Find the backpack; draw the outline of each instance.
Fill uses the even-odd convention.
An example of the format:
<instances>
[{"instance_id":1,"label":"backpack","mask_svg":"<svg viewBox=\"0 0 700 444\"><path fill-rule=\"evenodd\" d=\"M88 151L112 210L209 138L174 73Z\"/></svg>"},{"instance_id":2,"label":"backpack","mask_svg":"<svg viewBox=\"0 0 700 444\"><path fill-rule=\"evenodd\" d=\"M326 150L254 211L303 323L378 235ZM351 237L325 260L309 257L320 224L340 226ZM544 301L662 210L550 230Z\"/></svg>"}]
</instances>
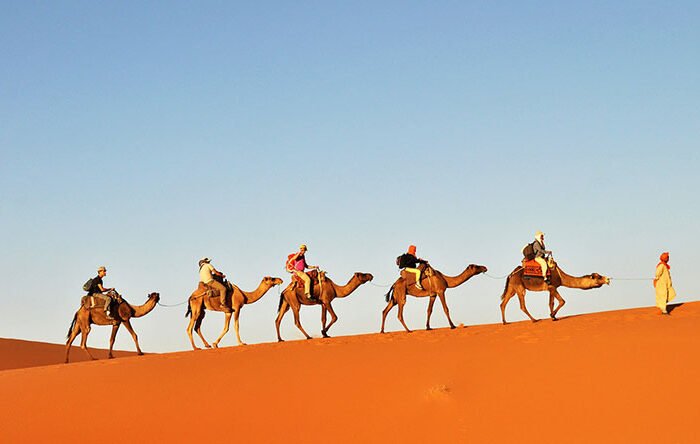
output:
<instances>
[{"instance_id":1,"label":"backpack","mask_svg":"<svg viewBox=\"0 0 700 444\"><path fill-rule=\"evenodd\" d=\"M291 253L293 254L289 254L285 263L285 270L290 273L292 273L295 269L295 262L294 257L295 257L297 253Z\"/></svg>"},{"instance_id":2,"label":"backpack","mask_svg":"<svg viewBox=\"0 0 700 444\"><path fill-rule=\"evenodd\" d=\"M92 287L93 282L94 278L90 278L90 279L86 281L82 288L83 288L84 291L89 292Z\"/></svg>"},{"instance_id":3,"label":"backpack","mask_svg":"<svg viewBox=\"0 0 700 444\"><path fill-rule=\"evenodd\" d=\"M534 246L534 242L532 242L523 247L522 252L525 259L526 260L533 260L535 257Z\"/></svg>"},{"instance_id":4,"label":"backpack","mask_svg":"<svg viewBox=\"0 0 700 444\"><path fill-rule=\"evenodd\" d=\"M398 268L402 268L401 265L402 259L404 255L402 254L396 258L396 264Z\"/></svg>"}]
</instances>

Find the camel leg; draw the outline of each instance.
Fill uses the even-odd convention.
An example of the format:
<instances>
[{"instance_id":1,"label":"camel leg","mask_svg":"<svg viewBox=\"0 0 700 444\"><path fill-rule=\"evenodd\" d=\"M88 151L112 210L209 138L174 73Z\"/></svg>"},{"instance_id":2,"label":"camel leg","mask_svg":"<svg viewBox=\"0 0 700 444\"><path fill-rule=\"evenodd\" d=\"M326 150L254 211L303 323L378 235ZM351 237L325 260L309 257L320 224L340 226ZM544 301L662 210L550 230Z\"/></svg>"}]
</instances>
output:
<instances>
[{"instance_id":1,"label":"camel leg","mask_svg":"<svg viewBox=\"0 0 700 444\"><path fill-rule=\"evenodd\" d=\"M502 302L501 302L500 306L502 317L502 321L503 325L507 324L505 317L505 310L506 306L509 301L515 294L515 290L509 287L510 288L507 288L502 298Z\"/></svg>"},{"instance_id":2,"label":"camel leg","mask_svg":"<svg viewBox=\"0 0 700 444\"><path fill-rule=\"evenodd\" d=\"M192 332L194 328L196 322L199 318L200 314L200 310L198 306L193 304L190 301L190 320L186 330L193 349L194 350L199 350L199 347L196 346L194 342Z\"/></svg>"},{"instance_id":3,"label":"camel leg","mask_svg":"<svg viewBox=\"0 0 700 444\"><path fill-rule=\"evenodd\" d=\"M323 337L327 337L326 334L327 311L325 304L324 303L321 307L321 312L322 330L321 330Z\"/></svg>"},{"instance_id":4,"label":"camel leg","mask_svg":"<svg viewBox=\"0 0 700 444\"><path fill-rule=\"evenodd\" d=\"M433 330L430 326L430 320L432 313L434 304L436 299L435 296L431 296L429 299L428 307L427 311L426 330Z\"/></svg>"},{"instance_id":5,"label":"camel leg","mask_svg":"<svg viewBox=\"0 0 700 444\"><path fill-rule=\"evenodd\" d=\"M278 342L283 342L283 339L281 338L280 331L280 327L282 319L287 311L289 310L290 306L284 298L280 306L277 317L275 321L276 330L277 334Z\"/></svg>"},{"instance_id":6,"label":"camel leg","mask_svg":"<svg viewBox=\"0 0 700 444\"><path fill-rule=\"evenodd\" d=\"M76 321L70 334L69 338L67 339L66 346L65 363L69 363L69 354L72 344L79 333L81 331L79 323Z\"/></svg>"},{"instance_id":7,"label":"camel leg","mask_svg":"<svg viewBox=\"0 0 700 444\"><path fill-rule=\"evenodd\" d=\"M387 307L383 310L382 315L382 320L380 333L384 333L385 331L384 330L386 317L391 310L396 304L393 298L391 298L388 303Z\"/></svg>"},{"instance_id":8,"label":"camel leg","mask_svg":"<svg viewBox=\"0 0 700 444\"><path fill-rule=\"evenodd\" d=\"M556 315L559 310L564 306L565 300L561 297L556 288L551 288L550 291L549 307L550 309L550 316L553 321L557 321ZM557 307L553 311L554 301L556 299L558 303Z\"/></svg>"},{"instance_id":9,"label":"camel leg","mask_svg":"<svg viewBox=\"0 0 700 444\"><path fill-rule=\"evenodd\" d=\"M87 347L87 339L91 328L88 321L84 320L80 323L82 324L80 328L81 332L81 349L83 349L91 360L96 360L91 354Z\"/></svg>"},{"instance_id":10,"label":"camel leg","mask_svg":"<svg viewBox=\"0 0 700 444\"><path fill-rule=\"evenodd\" d=\"M292 312L293 310L294 320L295 324L299 330L303 333L307 340L308 339L312 339L311 337L303 328L300 321L300 305L296 304L296 305L291 306Z\"/></svg>"},{"instance_id":11,"label":"camel leg","mask_svg":"<svg viewBox=\"0 0 700 444\"><path fill-rule=\"evenodd\" d=\"M520 305L521 310L529 317L532 322L538 322L536 321L538 320L531 316L531 315L528 311L525 304L525 291L521 291L523 292L518 292L518 297Z\"/></svg>"},{"instance_id":12,"label":"camel leg","mask_svg":"<svg viewBox=\"0 0 700 444\"><path fill-rule=\"evenodd\" d=\"M239 319L240 311L242 307L237 307L239 308L234 308L234 327L238 343L238 345L245 345L247 344L243 343L240 337L239 330Z\"/></svg>"},{"instance_id":13,"label":"camel leg","mask_svg":"<svg viewBox=\"0 0 700 444\"><path fill-rule=\"evenodd\" d=\"M451 329L455 329L456 327L451 319L449 311L449 309L446 302L445 293L441 292L437 294L439 298Z\"/></svg>"},{"instance_id":14,"label":"camel leg","mask_svg":"<svg viewBox=\"0 0 700 444\"><path fill-rule=\"evenodd\" d=\"M207 349L212 348L211 346L206 340L203 335L201 331L201 328L202 322L205 316L205 311L206 310L202 309L194 327L195 331L198 335Z\"/></svg>"},{"instance_id":15,"label":"camel leg","mask_svg":"<svg viewBox=\"0 0 700 444\"><path fill-rule=\"evenodd\" d=\"M112 326L112 328L111 337L110 335L109 349L108 358L110 359L114 358L112 353L113 347L117 332L119 328L119 323L118 323Z\"/></svg>"},{"instance_id":16,"label":"camel leg","mask_svg":"<svg viewBox=\"0 0 700 444\"><path fill-rule=\"evenodd\" d=\"M324 337L328 338L329 336L327 333L331 326L336 322L338 318L332 307L331 303L329 301L328 305L327 310L330 313L331 317L330 323L328 325L323 331L323 337Z\"/></svg>"},{"instance_id":17,"label":"camel leg","mask_svg":"<svg viewBox=\"0 0 700 444\"><path fill-rule=\"evenodd\" d=\"M127 330L131 335L136 347L138 356L139 355L143 355L143 353L140 348L138 341L138 337L131 325L129 319L127 319L123 321L124 325Z\"/></svg>"},{"instance_id":18,"label":"camel leg","mask_svg":"<svg viewBox=\"0 0 700 444\"><path fill-rule=\"evenodd\" d=\"M220 335L219 336L212 344L214 348L218 348L218 345L220 341L221 341L223 337L229 330L232 313L230 312L225 312L225 318L224 327Z\"/></svg>"},{"instance_id":19,"label":"camel leg","mask_svg":"<svg viewBox=\"0 0 700 444\"><path fill-rule=\"evenodd\" d=\"M403 311L405 303L405 298L404 296L403 300L399 300L398 303L398 318L401 323L407 332L410 333L411 331L406 325L404 321L403 315Z\"/></svg>"}]
</instances>

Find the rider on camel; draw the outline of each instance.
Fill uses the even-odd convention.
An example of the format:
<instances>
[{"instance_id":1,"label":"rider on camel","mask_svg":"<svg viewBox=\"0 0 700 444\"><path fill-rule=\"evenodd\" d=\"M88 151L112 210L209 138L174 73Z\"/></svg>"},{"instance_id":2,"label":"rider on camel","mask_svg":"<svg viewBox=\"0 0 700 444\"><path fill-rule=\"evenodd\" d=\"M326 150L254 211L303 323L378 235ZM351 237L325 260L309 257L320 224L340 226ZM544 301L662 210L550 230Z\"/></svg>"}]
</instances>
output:
<instances>
[{"instance_id":1,"label":"rider on camel","mask_svg":"<svg viewBox=\"0 0 700 444\"><path fill-rule=\"evenodd\" d=\"M199 272L200 282L201 282L215 290L218 294L220 298L220 305L225 312L231 312L231 309L225 305L227 291L225 286L213 277L218 276L223 279L225 275L214 268L210 263L210 258L205 257L199 260Z\"/></svg>"},{"instance_id":2,"label":"rider on camel","mask_svg":"<svg viewBox=\"0 0 700 444\"><path fill-rule=\"evenodd\" d=\"M305 254L307 250L307 246L305 244L301 244L298 251L291 259L294 265L293 268L293 273L304 282L304 290L306 298L312 299L311 290L311 277L304 271L307 269L314 269L318 270L319 266L308 265L305 259Z\"/></svg>"},{"instance_id":3,"label":"rider on camel","mask_svg":"<svg viewBox=\"0 0 700 444\"><path fill-rule=\"evenodd\" d=\"M103 287L103 280L102 278L106 276L107 270L105 266L100 266L97 271L97 276L91 280L90 288L88 290L88 295L94 297L104 300L104 307L103 307L106 317L111 320L113 318L110 313L109 309L111 301L111 297L104 293L115 290L112 288L107 288Z\"/></svg>"},{"instance_id":4,"label":"rider on camel","mask_svg":"<svg viewBox=\"0 0 700 444\"><path fill-rule=\"evenodd\" d=\"M535 234L535 242L533 243L533 247L535 256L534 260L539 264L542 270L542 275L546 282L548 282L547 277L548 266L545 257L553 253L549 250L545 249L544 237L544 233L538 230Z\"/></svg>"},{"instance_id":5,"label":"rider on camel","mask_svg":"<svg viewBox=\"0 0 700 444\"><path fill-rule=\"evenodd\" d=\"M428 261L416 257L416 245L410 245L407 252L398 257L397 262L398 267L411 273L415 274L416 281L415 285L418 289L423 290L423 288L420 283L421 277L421 271L417 268L419 264L424 264Z\"/></svg>"}]
</instances>

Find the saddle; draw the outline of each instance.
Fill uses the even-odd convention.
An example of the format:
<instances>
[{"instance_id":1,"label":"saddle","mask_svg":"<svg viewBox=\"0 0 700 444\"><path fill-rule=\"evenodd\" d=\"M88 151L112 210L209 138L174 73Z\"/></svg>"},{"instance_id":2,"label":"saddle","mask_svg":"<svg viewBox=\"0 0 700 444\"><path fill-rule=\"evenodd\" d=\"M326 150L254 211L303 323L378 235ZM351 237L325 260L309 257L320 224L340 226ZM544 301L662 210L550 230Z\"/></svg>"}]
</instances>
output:
<instances>
[{"instance_id":1,"label":"saddle","mask_svg":"<svg viewBox=\"0 0 700 444\"><path fill-rule=\"evenodd\" d=\"M420 263L417 268L421 271L421 279L428 277L428 278L434 275L434 270L429 264L425 263ZM415 283L415 274L401 269L400 275L402 279L403 278L407 285L411 285Z\"/></svg>"},{"instance_id":2,"label":"saddle","mask_svg":"<svg viewBox=\"0 0 700 444\"><path fill-rule=\"evenodd\" d=\"M198 285L197 291L201 293L201 295L208 299L212 298L212 296L216 296L213 298L219 303L220 299L218 291L211 286L200 281ZM230 305L230 301L232 300L233 290L233 285L228 280L215 276L215 280L216 280L223 284L226 289L226 295L225 297L226 303Z\"/></svg>"},{"instance_id":3,"label":"saddle","mask_svg":"<svg viewBox=\"0 0 700 444\"><path fill-rule=\"evenodd\" d=\"M542 279L542 269L539 263L534 260L525 260L525 258L522 262L522 266L524 270L524 277L531 278L538 278ZM550 277L552 268L551 266L548 266L547 271L547 277Z\"/></svg>"},{"instance_id":4,"label":"saddle","mask_svg":"<svg viewBox=\"0 0 700 444\"><path fill-rule=\"evenodd\" d=\"M103 310L103 299L100 298L93 295L86 295L81 298L81 306L89 310L97 309L99 310ZM109 310L114 314L116 308L124 301L121 296L121 295L115 292L110 292L102 294L110 298L109 306Z\"/></svg>"},{"instance_id":5,"label":"saddle","mask_svg":"<svg viewBox=\"0 0 700 444\"><path fill-rule=\"evenodd\" d=\"M326 273L323 271L319 273L319 270L314 269L309 271L305 273L310 277L311 281L310 291L313 296L314 292L314 288L319 285L319 283L324 281ZM304 288L304 282L300 277L293 273L292 278L293 289Z\"/></svg>"}]
</instances>

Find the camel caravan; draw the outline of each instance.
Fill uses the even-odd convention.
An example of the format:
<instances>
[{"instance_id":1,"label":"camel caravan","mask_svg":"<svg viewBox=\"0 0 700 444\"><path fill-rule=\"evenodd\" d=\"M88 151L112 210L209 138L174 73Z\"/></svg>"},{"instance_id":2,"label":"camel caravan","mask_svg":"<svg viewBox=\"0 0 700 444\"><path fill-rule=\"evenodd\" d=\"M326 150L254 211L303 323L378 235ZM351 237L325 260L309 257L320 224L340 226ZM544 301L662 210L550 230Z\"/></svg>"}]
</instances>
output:
<instances>
[{"instance_id":1,"label":"camel caravan","mask_svg":"<svg viewBox=\"0 0 700 444\"><path fill-rule=\"evenodd\" d=\"M194 340L193 331L197 333L205 348L217 348L228 331L233 316L237 345L245 345L240 336L239 321L242 307L257 302L274 287L282 285L283 279L266 275L255 290L245 291L227 280L225 274L215 269L208 257L199 260L199 283L188 299L186 315L189 319L186 331L193 349L199 350ZM356 271L344 285L336 284L320 267L306 263L307 246L302 244L298 251L289 255L284 267L291 276L291 282L280 292L275 327L278 341L282 342L280 326L285 314L291 309L295 325L307 340L312 338L300 323L300 310L302 306L321 306L321 336L328 339L328 331L339 319L331 303L337 298L347 297L364 284L373 281L373 274ZM523 260L507 277L500 305L503 324L506 324L505 309L509 300L517 294L521 309L532 322L538 321L528 311L525 304L526 291L549 291L549 317L556 322L557 314L565 303L558 291L559 286L582 289L594 289L610 283L610 278L594 273L579 277L571 276L562 271L553 258L551 251L545 249L544 234L537 231L534 241L523 247ZM461 285L473 277L489 270L483 265L470 264L457 276L448 276L433 268L428 261L416 256L416 247L411 245L406 252L395 259L401 273L385 295L387 305L382 312L380 333L385 333L386 316L398 305L398 319L406 332L411 332L404 320L403 313L408 296L428 299L426 330L431 330L430 321L435 301L439 299L451 330L456 327L450 316L446 300L446 290ZM113 357L112 351L116 335L122 323L132 337L139 355L143 355L130 319L144 316L154 309L160 298L159 293L151 293L143 305L135 306L130 304L113 288L105 288L102 283L107 271L105 267L99 267L97 276L87 281L83 287L86 292L68 330L65 359L67 364L72 343L81 334L81 348L94 360L86 345L91 325L112 325L109 347L109 358ZM215 341L210 344L200 331L206 310L225 313L223 329Z\"/></svg>"}]
</instances>

